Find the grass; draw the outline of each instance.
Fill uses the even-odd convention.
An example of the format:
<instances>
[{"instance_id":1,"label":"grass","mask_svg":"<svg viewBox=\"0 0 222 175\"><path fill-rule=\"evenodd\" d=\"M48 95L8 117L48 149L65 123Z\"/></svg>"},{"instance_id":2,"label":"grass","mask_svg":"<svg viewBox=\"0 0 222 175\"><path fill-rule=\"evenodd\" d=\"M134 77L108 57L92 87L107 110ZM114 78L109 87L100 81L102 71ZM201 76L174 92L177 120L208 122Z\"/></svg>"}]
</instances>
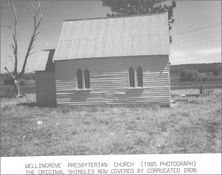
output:
<instances>
[{"instance_id":1,"label":"grass","mask_svg":"<svg viewBox=\"0 0 222 175\"><path fill-rule=\"evenodd\" d=\"M181 97L186 99L186 102L176 102L177 107L168 108L152 107L148 108L136 107L132 108L122 107L99 107L51 108L40 108L35 106L35 95L29 95L25 98L19 99L2 99L1 110L1 156L22 156L65 155L83 155L138 154L155 154L188 153L221 153L221 95L220 91L216 91L212 96L192 97ZM41 121L44 123L39 125L37 121Z\"/></svg>"}]
</instances>

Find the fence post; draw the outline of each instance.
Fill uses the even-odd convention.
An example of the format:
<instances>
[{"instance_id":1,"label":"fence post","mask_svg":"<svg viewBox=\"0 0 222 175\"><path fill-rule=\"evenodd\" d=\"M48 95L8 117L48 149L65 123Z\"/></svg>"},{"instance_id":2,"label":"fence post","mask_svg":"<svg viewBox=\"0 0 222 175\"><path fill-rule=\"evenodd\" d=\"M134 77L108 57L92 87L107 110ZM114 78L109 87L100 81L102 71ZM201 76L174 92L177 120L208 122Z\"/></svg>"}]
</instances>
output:
<instances>
[{"instance_id":1,"label":"fence post","mask_svg":"<svg viewBox=\"0 0 222 175\"><path fill-rule=\"evenodd\" d=\"M200 91L199 90L200 94L200 95L204 95L205 91L205 87L202 83L202 85L200 85L199 89Z\"/></svg>"}]
</instances>

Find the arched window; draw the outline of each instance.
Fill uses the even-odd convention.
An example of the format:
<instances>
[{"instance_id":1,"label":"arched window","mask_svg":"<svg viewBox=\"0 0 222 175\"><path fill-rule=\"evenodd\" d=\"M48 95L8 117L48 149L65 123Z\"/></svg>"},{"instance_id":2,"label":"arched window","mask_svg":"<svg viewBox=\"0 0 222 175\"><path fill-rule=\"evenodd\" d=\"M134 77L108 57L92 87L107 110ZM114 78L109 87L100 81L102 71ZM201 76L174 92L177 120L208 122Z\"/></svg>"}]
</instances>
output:
<instances>
[{"instance_id":1,"label":"arched window","mask_svg":"<svg viewBox=\"0 0 222 175\"><path fill-rule=\"evenodd\" d=\"M77 75L77 79L78 89L82 89L83 88L83 84L81 83L83 83L82 78L82 71L79 69L78 68Z\"/></svg>"},{"instance_id":2,"label":"arched window","mask_svg":"<svg viewBox=\"0 0 222 175\"><path fill-rule=\"evenodd\" d=\"M143 87L143 72L141 67L138 67L137 71L137 75L138 87Z\"/></svg>"},{"instance_id":3,"label":"arched window","mask_svg":"<svg viewBox=\"0 0 222 175\"><path fill-rule=\"evenodd\" d=\"M129 77L130 87L135 87L135 83L134 70L132 67L130 67L129 72Z\"/></svg>"},{"instance_id":4,"label":"arched window","mask_svg":"<svg viewBox=\"0 0 222 175\"><path fill-rule=\"evenodd\" d=\"M90 74L88 69L86 69L84 73L85 79L85 88L89 89L90 87Z\"/></svg>"}]
</instances>

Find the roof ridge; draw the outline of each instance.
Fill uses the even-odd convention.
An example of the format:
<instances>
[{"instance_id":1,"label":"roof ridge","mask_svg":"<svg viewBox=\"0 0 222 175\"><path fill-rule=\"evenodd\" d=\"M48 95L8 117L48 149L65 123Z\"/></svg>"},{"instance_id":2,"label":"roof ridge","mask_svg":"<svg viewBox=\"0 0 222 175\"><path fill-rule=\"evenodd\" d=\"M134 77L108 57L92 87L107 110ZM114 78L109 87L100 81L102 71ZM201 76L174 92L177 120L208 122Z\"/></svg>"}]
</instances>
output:
<instances>
[{"instance_id":1,"label":"roof ridge","mask_svg":"<svg viewBox=\"0 0 222 175\"><path fill-rule=\"evenodd\" d=\"M103 19L107 19L122 18L126 18L135 17L150 16L154 16L168 14L168 12L165 12L161 13L155 13L151 14L139 15L133 15L127 16L113 17L103 17L89 18L75 19L66 19L62 21L77 21L90 20Z\"/></svg>"}]
</instances>

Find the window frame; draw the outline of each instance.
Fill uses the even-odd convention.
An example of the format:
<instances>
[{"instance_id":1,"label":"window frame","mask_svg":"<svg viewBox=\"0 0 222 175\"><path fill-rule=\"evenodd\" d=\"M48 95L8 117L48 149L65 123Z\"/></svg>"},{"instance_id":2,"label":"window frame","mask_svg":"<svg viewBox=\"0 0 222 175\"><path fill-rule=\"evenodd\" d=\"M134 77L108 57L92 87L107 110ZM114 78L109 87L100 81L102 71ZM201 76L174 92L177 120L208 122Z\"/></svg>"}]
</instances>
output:
<instances>
[{"instance_id":1,"label":"window frame","mask_svg":"<svg viewBox=\"0 0 222 175\"><path fill-rule=\"evenodd\" d=\"M84 74L84 79L85 89L90 89L90 73L88 69L85 69Z\"/></svg>"},{"instance_id":2,"label":"window frame","mask_svg":"<svg viewBox=\"0 0 222 175\"><path fill-rule=\"evenodd\" d=\"M91 90L90 85L90 71L87 69L84 70L84 71L80 69L78 69L76 73L76 85L77 83L76 88L76 90ZM88 87L86 89L86 85L87 83ZM85 81L87 81L86 78L88 78L88 82ZM88 75L88 77L85 76ZM81 81L80 79L81 76ZM80 73L81 71L81 75Z\"/></svg>"},{"instance_id":3,"label":"window frame","mask_svg":"<svg viewBox=\"0 0 222 175\"><path fill-rule=\"evenodd\" d=\"M82 79L83 75L82 77L82 72L79 68L77 71L77 77L76 75L77 83L77 89L83 89L83 77Z\"/></svg>"},{"instance_id":4,"label":"window frame","mask_svg":"<svg viewBox=\"0 0 222 175\"><path fill-rule=\"evenodd\" d=\"M141 87L142 89L143 85L143 71L141 67L139 66L136 71L137 73L137 87Z\"/></svg>"},{"instance_id":5,"label":"window frame","mask_svg":"<svg viewBox=\"0 0 222 175\"><path fill-rule=\"evenodd\" d=\"M141 66L138 66L137 69L135 69L131 66L128 70L128 89L144 89L143 82L143 68L142 70ZM131 82L133 78L134 84L134 86L131 86ZM132 71L133 69L133 76L135 77L132 77L132 73L129 71ZM141 70L140 72L137 70ZM142 82L138 82L141 81L142 81ZM141 84L143 85L140 85Z\"/></svg>"},{"instance_id":6,"label":"window frame","mask_svg":"<svg viewBox=\"0 0 222 175\"><path fill-rule=\"evenodd\" d=\"M128 84L129 88L135 88L135 71L131 66L128 71L129 79L129 86Z\"/></svg>"}]
</instances>

